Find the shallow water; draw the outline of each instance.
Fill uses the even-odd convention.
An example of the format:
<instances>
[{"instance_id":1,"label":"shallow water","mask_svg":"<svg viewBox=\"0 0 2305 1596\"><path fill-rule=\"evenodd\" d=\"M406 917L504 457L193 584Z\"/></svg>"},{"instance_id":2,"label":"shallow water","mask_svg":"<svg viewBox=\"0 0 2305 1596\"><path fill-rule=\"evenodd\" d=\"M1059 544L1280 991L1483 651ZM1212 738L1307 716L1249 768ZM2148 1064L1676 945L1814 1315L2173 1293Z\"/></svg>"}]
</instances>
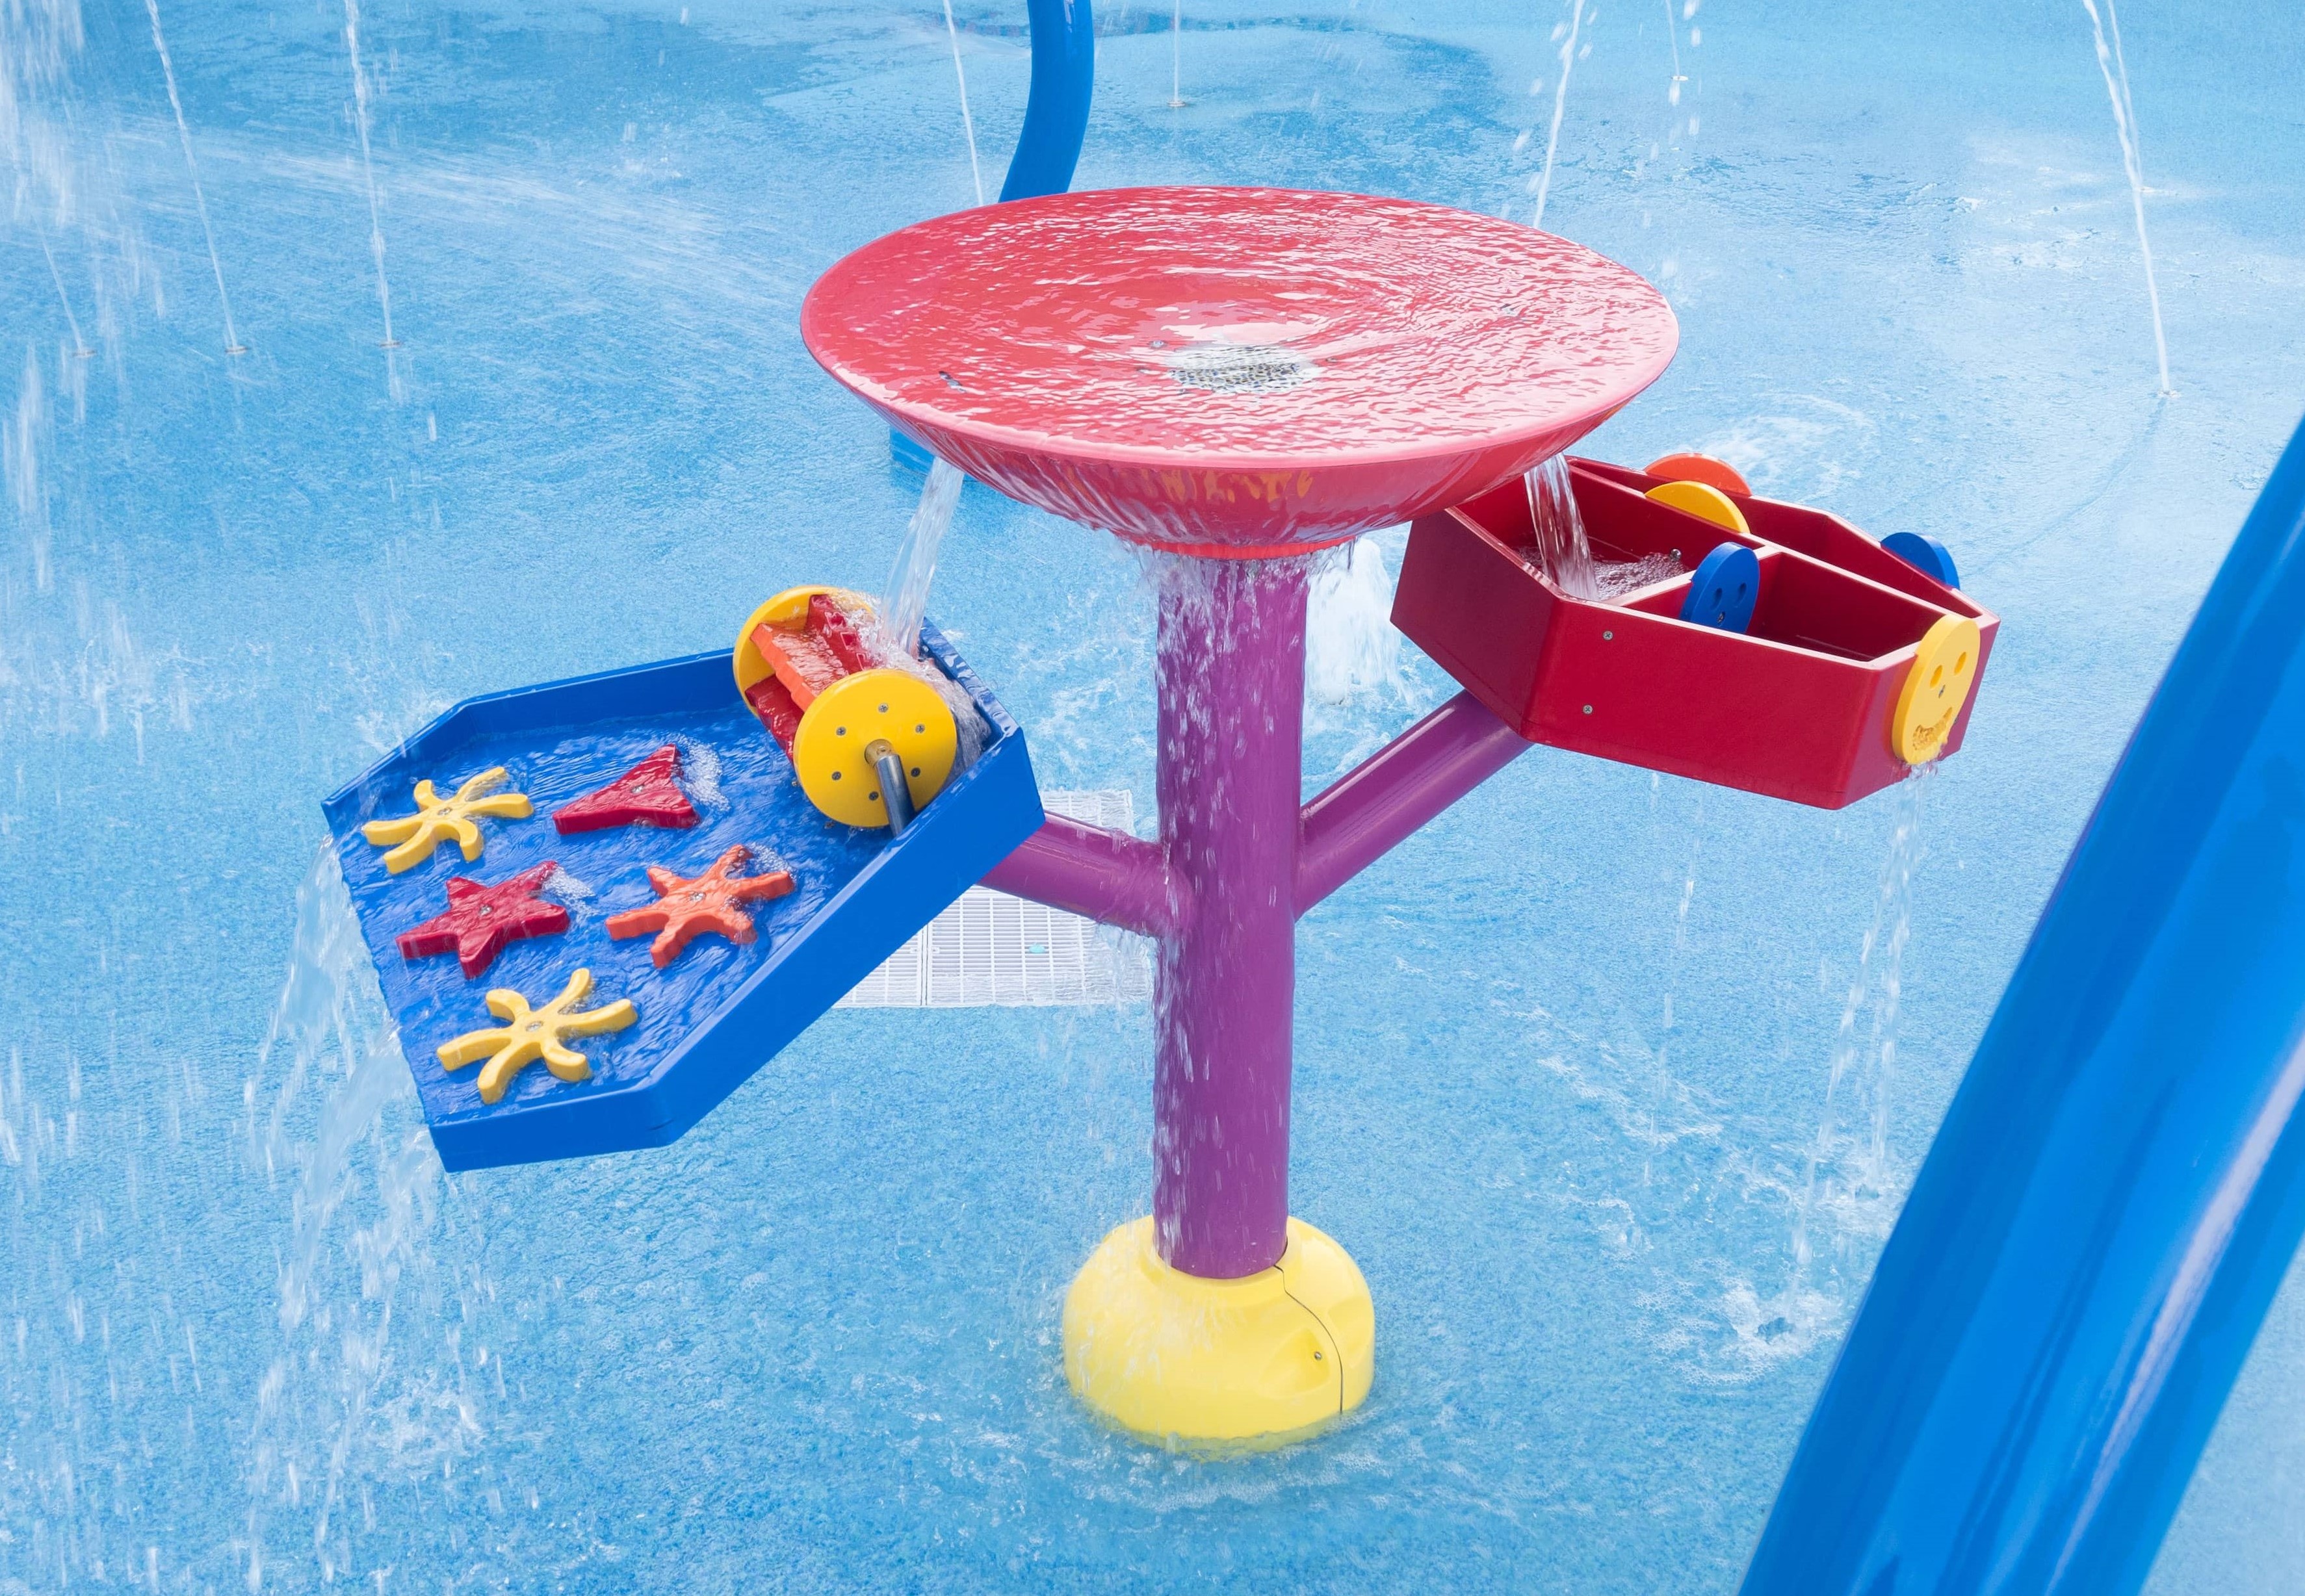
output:
<instances>
[{"instance_id":1,"label":"shallow water","mask_svg":"<svg viewBox=\"0 0 2305 1596\"><path fill-rule=\"evenodd\" d=\"M1082 1420L1056 1364L1060 1293L1091 1245L1148 1202L1149 1024L1142 1009L837 1010L673 1149L567 1167L439 1176L366 972L330 923L319 799L466 694L727 645L758 599L798 582L877 584L921 487L887 466L887 429L815 370L796 340L798 297L846 249L974 197L939 9L362 4L359 35L396 352L379 351L381 307L342 7L170 6L166 32L235 322L228 331L146 14L45 3L0 128L23 180L0 224L0 1587L393 1588L1309 1588L1731 1589L1871 1265L1880 1214L1814 1201L1800 1315L1782 1309L1841 1030L1899 819L1897 793L1829 815L1536 750L1304 922L1293 1205L1353 1250L1376 1295L1381 1363L1367 1407L1321 1444L1243 1464L1186 1463L1117 1440ZM2300 410L2301 134L2275 60L2305 46L2285 9L2123 13L2175 398L2162 400L2127 180L2086 14L1731 8L1601 8L1561 89L1559 7L1363 4L1304 8L1108 6L1083 183L1260 181L1400 194L1545 222L1662 284L1683 331L1676 365L1588 446L1618 461L1712 446L1771 493L1944 539L2005 624L1968 746L1931 782L1900 981L1882 1167L1909 1174L2126 731ZM1025 726L1043 786L1152 792L1151 599L1128 554L970 487L929 608ZM2156 1577L2159 1592L2285 1592L2305 1551L2305 1287L2292 1281L2227 1413ZM1408 647L1307 711L1313 785L1454 691ZM1022 8L957 8L978 140L997 166L1024 105ZM1870 1156L1874 1115L1836 1093L1830 1123Z\"/></svg>"}]
</instances>

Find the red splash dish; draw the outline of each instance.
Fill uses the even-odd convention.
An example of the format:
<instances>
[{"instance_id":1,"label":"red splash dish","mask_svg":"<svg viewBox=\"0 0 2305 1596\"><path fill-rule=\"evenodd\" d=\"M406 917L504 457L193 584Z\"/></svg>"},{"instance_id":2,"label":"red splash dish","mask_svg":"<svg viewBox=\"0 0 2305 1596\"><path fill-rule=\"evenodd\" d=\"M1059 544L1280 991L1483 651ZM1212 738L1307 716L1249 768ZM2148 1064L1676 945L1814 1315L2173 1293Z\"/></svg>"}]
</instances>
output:
<instances>
[{"instance_id":1,"label":"red splash dish","mask_svg":"<svg viewBox=\"0 0 2305 1596\"><path fill-rule=\"evenodd\" d=\"M1068 193L962 211L905 228L850 253L816 282L802 309L803 339L821 365L908 437L997 489L1063 517L1183 552L1239 557L1303 552L1473 498L1578 439L1661 375L1677 346L1677 323L1661 294L1633 272L1570 242L1510 222L1420 201L1272 188L1170 187Z\"/></svg>"}]
</instances>

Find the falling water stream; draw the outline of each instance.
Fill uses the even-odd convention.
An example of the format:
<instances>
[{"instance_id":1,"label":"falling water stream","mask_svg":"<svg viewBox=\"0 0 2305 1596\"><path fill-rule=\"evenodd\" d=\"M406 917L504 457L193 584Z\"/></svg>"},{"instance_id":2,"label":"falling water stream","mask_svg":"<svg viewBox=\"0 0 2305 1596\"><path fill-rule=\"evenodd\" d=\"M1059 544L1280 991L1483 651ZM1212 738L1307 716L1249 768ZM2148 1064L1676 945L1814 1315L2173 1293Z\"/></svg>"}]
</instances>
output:
<instances>
[{"instance_id":1,"label":"falling water stream","mask_svg":"<svg viewBox=\"0 0 2305 1596\"><path fill-rule=\"evenodd\" d=\"M1569 81L1578 55L1578 47L1583 24L1589 14L1586 0L1570 0L1570 19L1556 26L1553 37L1560 41L1558 56L1561 71L1557 82L1544 166L1535 191L1535 204L1530 225L1534 227L1542 227L1557 154Z\"/></svg>"},{"instance_id":2,"label":"falling water stream","mask_svg":"<svg viewBox=\"0 0 2305 1596\"><path fill-rule=\"evenodd\" d=\"M1534 530L1534 564L1554 585L1575 598L1607 602L1678 573L1680 564L1670 556L1652 555L1630 561L1602 561L1594 556L1576 499L1567 454L1553 455L1532 469L1524 476Z\"/></svg>"},{"instance_id":3,"label":"falling water stream","mask_svg":"<svg viewBox=\"0 0 2305 1596\"><path fill-rule=\"evenodd\" d=\"M1670 106L1678 106L1686 78L1682 71L1679 48L1679 21L1675 13L1674 0L1664 0L1668 39L1671 56L1671 76L1669 81L1668 101Z\"/></svg>"},{"instance_id":4,"label":"falling water stream","mask_svg":"<svg viewBox=\"0 0 2305 1596\"><path fill-rule=\"evenodd\" d=\"M1377 539L1365 536L1318 561L1309 588L1306 628L1306 693L1316 703L1340 707L1361 696L1404 686L1399 634L1388 619L1394 587Z\"/></svg>"},{"instance_id":5,"label":"falling water stream","mask_svg":"<svg viewBox=\"0 0 2305 1596\"><path fill-rule=\"evenodd\" d=\"M1598 598L1599 583L1587 535L1575 498L1566 454L1555 454L1527 471L1525 481L1531 513L1536 557L1541 569L1562 590L1578 598Z\"/></svg>"},{"instance_id":6,"label":"falling water stream","mask_svg":"<svg viewBox=\"0 0 2305 1596\"><path fill-rule=\"evenodd\" d=\"M917 505L900 543L880 607L882 635L889 651L917 658L921 629L943 540L952 521L965 476L960 471L940 459L932 463Z\"/></svg>"},{"instance_id":7,"label":"falling water stream","mask_svg":"<svg viewBox=\"0 0 2305 1596\"><path fill-rule=\"evenodd\" d=\"M357 0L344 0L345 23L344 35L349 56L354 96L355 120L370 223L370 245L374 263L382 324L382 348L388 352L401 347L393 331L390 297L385 266L385 241L381 227L379 202L371 155L370 123L370 88L361 63L359 36L360 13ZM388 365L396 400L401 397L396 370Z\"/></svg>"},{"instance_id":8,"label":"falling water stream","mask_svg":"<svg viewBox=\"0 0 2305 1596\"><path fill-rule=\"evenodd\" d=\"M956 76L959 103L969 157L975 202L980 208L987 201L975 139L965 72L951 0L944 0L944 13Z\"/></svg>"},{"instance_id":9,"label":"falling water stream","mask_svg":"<svg viewBox=\"0 0 2305 1596\"><path fill-rule=\"evenodd\" d=\"M2154 265L2146 224L2140 145L2113 0L2105 0L2102 16L2097 0L2080 0L2094 30L2096 54L2109 97L2132 202L2132 209L2145 276L2157 363L2159 391L2165 397L2173 392Z\"/></svg>"},{"instance_id":10,"label":"falling water stream","mask_svg":"<svg viewBox=\"0 0 2305 1596\"><path fill-rule=\"evenodd\" d=\"M225 326L225 353L235 356L248 352L238 337L186 118L162 28L157 0L146 0L155 47L164 71L165 81L218 295Z\"/></svg>"},{"instance_id":11,"label":"falling water stream","mask_svg":"<svg viewBox=\"0 0 2305 1596\"><path fill-rule=\"evenodd\" d=\"M42 251L56 291L59 303L71 334L73 357L82 359L92 358L95 352L87 344L56 263L45 225L35 220Z\"/></svg>"},{"instance_id":12,"label":"falling water stream","mask_svg":"<svg viewBox=\"0 0 2305 1596\"><path fill-rule=\"evenodd\" d=\"M1172 77L1171 94L1168 102L1169 107L1174 109L1184 107L1187 103L1181 95L1181 0L1176 0L1172 12L1170 34L1171 38Z\"/></svg>"},{"instance_id":13,"label":"falling water stream","mask_svg":"<svg viewBox=\"0 0 2305 1596\"><path fill-rule=\"evenodd\" d=\"M1936 767L1915 767L1895 791L1892 835L1881 869L1871 921L1863 936L1828 1063L1823 1115L1807 1157L1803 1188L1794 1211L1792 1252L1797 1285L1805 1285L1814 1254L1814 1227L1827 1214L1834 1235L1880 1239L1901 1205L1903 1182L1889 1151L1890 1090L1894 1078L1902 988L1902 961L1911 930L1913 880L1922 855L1920 820L1923 797Z\"/></svg>"},{"instance_id":14,"label":"falling water stream","mask_svg":"<svg viewBox=\"0 0 2305 1596\"><path fill-rule=\"evenodd\" d=\"M288 1227L277 1270L276 1346L257 1386L250 1416L245 1588L266 1589L268 1566L311 1561L324 1583L348 1573L374 1576L376 1552L402 1543L393 1519L431 1493L421 1481L435 1481L451 1514L503 1491L502 1458L481 1452L485 1418L504 1396L502 1366L481 1335L493 1288L480 1272L473 1217L445 1175L420 1118L398 1033L387 1014L334 853L324 846L299 891L291 966L247 1091L248 1155L270 1182L287 1186ZM272 1099L259 1115L259 1091L269 1081Z\"/></svg>"}]
</instances>

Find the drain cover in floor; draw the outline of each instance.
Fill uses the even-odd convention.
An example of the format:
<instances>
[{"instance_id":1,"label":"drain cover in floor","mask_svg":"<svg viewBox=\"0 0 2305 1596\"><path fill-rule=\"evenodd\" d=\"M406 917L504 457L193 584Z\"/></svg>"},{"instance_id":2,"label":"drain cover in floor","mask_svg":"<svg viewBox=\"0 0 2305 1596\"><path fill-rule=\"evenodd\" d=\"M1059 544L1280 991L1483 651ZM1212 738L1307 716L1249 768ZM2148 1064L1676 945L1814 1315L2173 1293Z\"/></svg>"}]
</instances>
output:
<instances>
[{"instance_id":1,"label":"drain cover in floor","mask_svg":"<svg viewBox=\"0 0 2305 1596\"><path fill-rule=\"evenodd\" d=\"M1150 996L1152 977L1148 942L1070 913L981 887L972 887L840 1000L839 1006L940 1007L1111 1005L1145 1001ZM1133 829L1133 795L1124 791L1050 791L1042 794L1044 811L1123 832Z\"/></svg>"}]
</instances>

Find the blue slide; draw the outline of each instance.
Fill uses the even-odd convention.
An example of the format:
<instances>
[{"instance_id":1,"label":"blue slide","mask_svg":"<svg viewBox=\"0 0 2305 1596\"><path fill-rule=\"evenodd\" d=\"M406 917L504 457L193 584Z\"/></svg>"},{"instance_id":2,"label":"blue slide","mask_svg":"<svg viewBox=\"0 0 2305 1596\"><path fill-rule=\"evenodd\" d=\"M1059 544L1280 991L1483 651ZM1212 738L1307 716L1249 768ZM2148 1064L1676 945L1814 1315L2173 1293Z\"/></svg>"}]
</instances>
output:
<instances>
[{"instance_id":1,"label":"blue slide","mask_svg":"<svg viewBox=\"0 0 2305 1596\"><path fill-rule=\"evenodd\" d=\"M2139 1589L2305 1227L2305 426L2275 466L2086 827L1930 1150L1775 1503L1742 1587L1747 1596L1895 1596L1921 1592L2128 1593Z\"/></svg>"}]
</instances>

